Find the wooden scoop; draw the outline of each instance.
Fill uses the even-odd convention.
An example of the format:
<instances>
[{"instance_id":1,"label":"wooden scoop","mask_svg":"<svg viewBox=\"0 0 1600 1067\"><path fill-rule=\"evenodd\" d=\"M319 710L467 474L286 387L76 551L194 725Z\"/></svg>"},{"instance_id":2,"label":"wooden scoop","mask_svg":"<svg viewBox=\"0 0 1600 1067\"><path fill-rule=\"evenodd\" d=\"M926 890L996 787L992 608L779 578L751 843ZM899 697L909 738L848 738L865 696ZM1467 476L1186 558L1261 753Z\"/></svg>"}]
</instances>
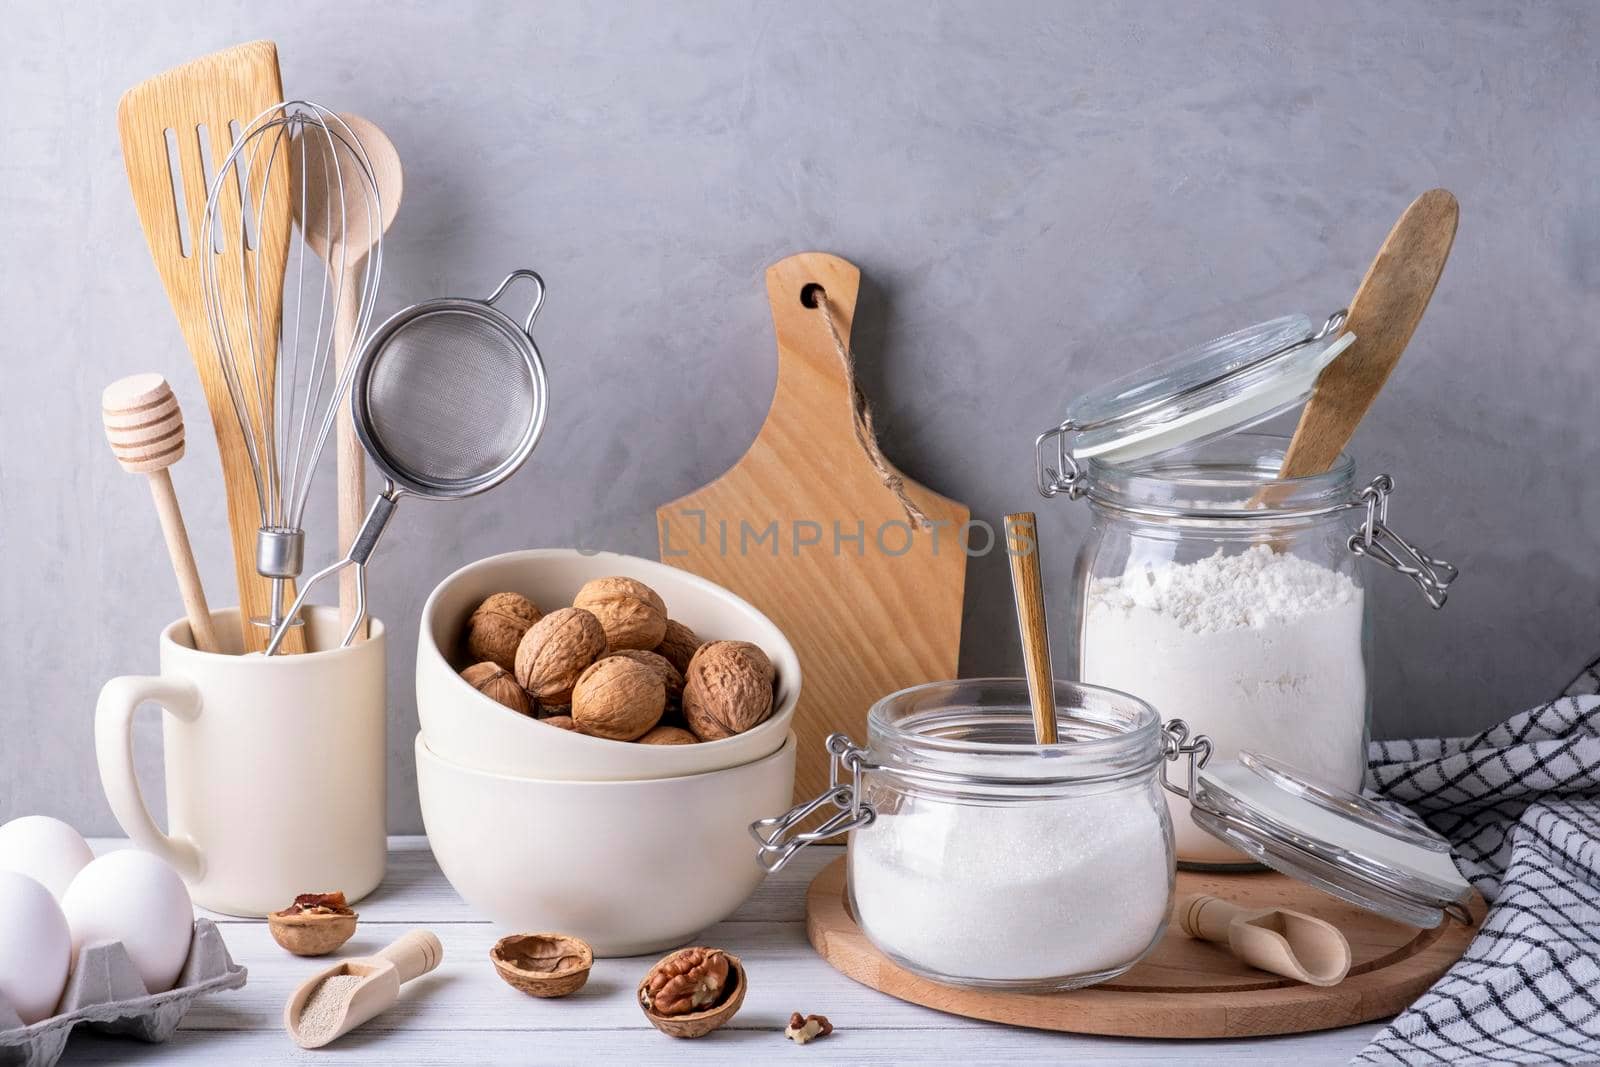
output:
<instances>
[{"instance_id":1,"label":"wooden scoop","mask_svg":"<svg viewBox=\"0 0 1600 1067\"><path fill-rule=\"evenodd\" d=\"M1280 478L1302 477L1326 472L1340 454L1404 351L1429 302L1447 260L1457 228L1459 209L1454 195L1443 189L1433 189L1416 198L1392 228L1351 302L1344 330L1355 334L1355 342L1322 371L1301 416L1280 471Z\"/></svg>"},{"instance_id":2,"label":"wooden scoop","mask_svg":"<svg viewBox=\"0 0 1600 1067\"><path fill-rule=\"evenodd\" d=\"M180 508L168 470L184 454L185 436L182 411L168 382L160 374L148 373L125 377L106 387L102 395L102 413L106 435L115 456L126 471L147 475L196 649L210 653L220 649Z\"/></svg>"},{"instance_id":3,"label":"wooden scoop","mask_svg":"<svg viewBox=\"0 0 1600 1067\"><path fill-rule=\"evenodd\" d=\"M346 960L323 970L297 988L285 1004L284 1025L291 1038L303 1048L317 1048L330 1043L386 1010L397 1001L402 984L436 969L442 958L442 945L433 933L417 929L406 934L374 956ZM342 1011L335 1024L319 1033L302 1033L301 1026L302 1013L307 1001L325 979L347 974L363 980L346 995Z\"/></svg>"},{"instance_id":4,"label":"wooden scoop","mask_svg":"<svg viewBox=\"0 0 1600 1067\"><path fill-rule=\"evenodd\" d=\"M1279 909L1245 909L1213 896L1197 895L1181 899L1177 909L1182 929L1190 937L1227 945L1234 956L1253 967L1316 986L1334 986L1345 978L1351 966L1351 951L1345 936L1330 923L1299 912Z\"/></svg>"}]
</instances>

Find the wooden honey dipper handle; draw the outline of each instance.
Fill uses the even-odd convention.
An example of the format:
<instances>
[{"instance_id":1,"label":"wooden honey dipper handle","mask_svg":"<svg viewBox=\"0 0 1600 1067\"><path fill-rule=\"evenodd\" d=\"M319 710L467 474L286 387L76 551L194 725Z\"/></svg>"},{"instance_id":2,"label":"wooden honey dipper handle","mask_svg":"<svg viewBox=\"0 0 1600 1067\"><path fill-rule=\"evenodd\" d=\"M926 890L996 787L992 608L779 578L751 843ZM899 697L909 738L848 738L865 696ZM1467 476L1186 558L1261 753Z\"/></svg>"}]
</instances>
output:
<instances>
[{"instance_id":1,"label":"wooden honey dipper handle","mask_svg":"<svg viewBox=\"0 0 1600 1067\"><path fill-rule=\"evenodd\" d=\"M183 455L185 442L182 412L168 383L159 374L145 373L121 379L106 387L102 395L102 412L106 435L115 456L126 471L147 475L168 550L175 572L196 648L210 653L220 650L176 495L167 468Z\"/></svg>"}]
</instances>

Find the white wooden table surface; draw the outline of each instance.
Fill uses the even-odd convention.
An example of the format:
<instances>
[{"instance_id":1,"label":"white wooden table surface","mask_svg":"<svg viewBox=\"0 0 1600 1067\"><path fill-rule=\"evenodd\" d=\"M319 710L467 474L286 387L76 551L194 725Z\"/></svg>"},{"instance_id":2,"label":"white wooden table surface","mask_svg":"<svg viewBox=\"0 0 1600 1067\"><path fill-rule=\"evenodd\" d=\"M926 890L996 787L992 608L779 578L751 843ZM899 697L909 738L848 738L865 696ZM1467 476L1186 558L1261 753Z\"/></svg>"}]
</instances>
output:
<instances>
[{"instance_id":1,"label":"white wooden table surface","mask_svg":"<svg viewBox=\"0 0 1600 1067\"><path fill-rule=\"evenodd\" d=\"M246 987L200 1000L170 1044L150 1045L78 1031L70 1041L62 1064L153 1063L252 1065L285 1063L394 1064L746 1063L783 1055L808 1063L920 1063L1231 1064L1255 1062L1307 1066L1346 1063L1379 1028L1376 1024L1307 1035L1237 1041L1151 1041L1043 1033L976 1022L907 1004L857 985L817 958L804 935L803 894L813 875L842 852L838 848L812 847L766 884L737 914L696 939L741 955L751 981L745 1005L729 1026L699 1041L675 1041L650 1028L633 999L634 988L654 958L598 961L584 990L565 999L545 1001L527 997L501 982L487 959L488 948L504 933L473 912L444 880L423 838L394 838L385 883L358 906L361 927L339 955L371 954L411 927L431 928L444 944L444 959L438 970L407 985L394 1008L327 1048L310 1053L295 1046L281 1028L282 1007L291 989L330 961L293 958L272 941L264 923L216 916L233 957L250 970ZM782 1038L781 1027L793 1010L828 1015L837 1033L801 1048ZM96 841L97 850L121 844Z\"/></svg>"}]
</instances>

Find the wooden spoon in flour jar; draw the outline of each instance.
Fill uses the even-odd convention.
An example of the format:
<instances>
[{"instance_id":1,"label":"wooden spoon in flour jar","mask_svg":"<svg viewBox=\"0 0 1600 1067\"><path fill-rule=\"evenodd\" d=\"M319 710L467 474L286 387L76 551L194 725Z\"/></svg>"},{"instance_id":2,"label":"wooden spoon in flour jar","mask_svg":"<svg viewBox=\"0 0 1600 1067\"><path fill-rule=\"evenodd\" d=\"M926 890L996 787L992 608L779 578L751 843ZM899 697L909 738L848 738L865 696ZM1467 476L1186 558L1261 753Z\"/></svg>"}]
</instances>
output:
<instances>
[{"instance_id":1,"label":"wooden spoon in flour jar","mask_svg":"<svg viewBox=\"0 0 1600 1067\"><path fill-rule=\"evenodd\" d=\"M1343 329L1356 335L1354 343L1323 370L1304 409L1278 475L1284 479L1319 474L1330 469L1393 370L1424 313L1450 253L1458 223L1458 201L1448 190L1432 188L1413 201L1390 231L1351 302Z\"/></svg>"}]
</instances>

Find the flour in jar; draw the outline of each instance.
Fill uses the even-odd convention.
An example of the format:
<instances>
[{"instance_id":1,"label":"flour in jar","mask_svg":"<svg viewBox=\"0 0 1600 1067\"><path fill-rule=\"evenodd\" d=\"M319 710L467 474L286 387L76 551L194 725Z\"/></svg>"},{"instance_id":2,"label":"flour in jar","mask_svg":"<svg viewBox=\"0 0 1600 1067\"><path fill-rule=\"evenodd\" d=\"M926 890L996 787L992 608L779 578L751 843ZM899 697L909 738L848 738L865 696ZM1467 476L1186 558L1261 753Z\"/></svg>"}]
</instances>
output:
<instances>
[{"instance_id":1,"label":"flour in jar","mask_svg":"<svg viewBox=\"0 0 1600 1067\"><path fill-rule=\"evenodd\" d=\"M1325 783L1358 790L1364 776L1367 684L1363 652L1363 593L1350 577L1261 543L1235 555L1218 554L1195 562L1144 566L1091 582L1084 611L1080 666L1081 680L1131 693L1151 703L1163 719L1180 718L1212 739L1215 759L1235 759L1242 748L1282 758ZM1169 794L1179 859L1203 863L1233 863L1246 859L1191 822L1187 801Z\"/></svg>"}]
</instances>

